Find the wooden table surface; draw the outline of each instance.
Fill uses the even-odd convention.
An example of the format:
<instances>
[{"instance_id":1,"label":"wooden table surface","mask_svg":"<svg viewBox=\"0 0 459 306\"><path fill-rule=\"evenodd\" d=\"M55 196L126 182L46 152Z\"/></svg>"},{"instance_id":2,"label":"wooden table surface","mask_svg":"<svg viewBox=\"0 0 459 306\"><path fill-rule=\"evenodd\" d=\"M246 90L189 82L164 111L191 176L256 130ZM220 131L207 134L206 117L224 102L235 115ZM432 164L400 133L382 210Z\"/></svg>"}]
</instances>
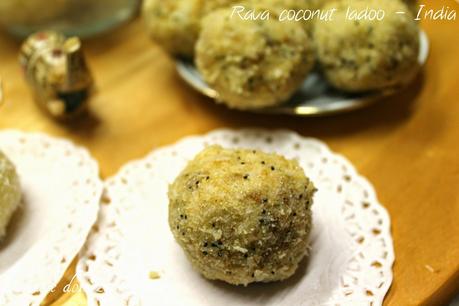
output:
<instances>
[{"instance_id":1,"label":"wooden table surface","mask_svg":"<svg viewBox=\"0 0 459 306\"><path fill-rule=\"evenodd\" d=\"M245 127L288 128L307 136L317 137L328 143L331 149L344 155L353 162L357 169L374 184L379 198L391 215L396 259L393 284L384 305L441 305L449 300L459 289L459 103L459 21L426 21L421 23L431 39L431 54L423 73L412 86L403 92L364 110L328 118L299 118L245 114L217 106L191 89L179 79L170 58L149 40L140 22L136 21L103 37L85 42L86 53L97 83L98 93L93 97L90 115L70 124L59 124L45 116L35 105L24 81L16 59L19 44L5 34L0 34L0 75L3 79L6 102L0 109L0 129L16 128L28 131L42 131L54 135L68 138L88 148L99 162L103 178L115 174L121 165L132 159L142 157L152 149L172 143L187 135L203 133L219 127ZM49 296L45 304L62 305L86 305L83 292ZM440 7L446 4L459 11L459 5L452 0L429 1L429 7ZM73 277L72 267L60 283L61 288Z\"/></svg>"}]
</instances>

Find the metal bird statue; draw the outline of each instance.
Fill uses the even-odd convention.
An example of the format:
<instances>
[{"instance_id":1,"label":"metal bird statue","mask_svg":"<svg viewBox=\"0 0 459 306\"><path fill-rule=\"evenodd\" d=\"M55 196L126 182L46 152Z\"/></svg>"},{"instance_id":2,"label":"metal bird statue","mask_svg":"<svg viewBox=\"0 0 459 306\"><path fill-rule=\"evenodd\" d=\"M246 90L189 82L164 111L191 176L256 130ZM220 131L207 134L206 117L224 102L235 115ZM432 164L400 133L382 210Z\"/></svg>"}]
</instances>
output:
<instances>
[{"instance_id":1,"label":"metal bird statue","mask_svg":"<svg viewBox=\"0 0 459 306\"><path fill-rule=\"evenodd\" d=\"M76 37L67 38L59 33L51 31L34 33L26 39L21 48L19 60L27 81L31 87L36 101L39 105L55 118L64 119L73 116L82 112L87 106L93 85L93 80L85 60L80 39Z\"/></svg>"}]
</instances>

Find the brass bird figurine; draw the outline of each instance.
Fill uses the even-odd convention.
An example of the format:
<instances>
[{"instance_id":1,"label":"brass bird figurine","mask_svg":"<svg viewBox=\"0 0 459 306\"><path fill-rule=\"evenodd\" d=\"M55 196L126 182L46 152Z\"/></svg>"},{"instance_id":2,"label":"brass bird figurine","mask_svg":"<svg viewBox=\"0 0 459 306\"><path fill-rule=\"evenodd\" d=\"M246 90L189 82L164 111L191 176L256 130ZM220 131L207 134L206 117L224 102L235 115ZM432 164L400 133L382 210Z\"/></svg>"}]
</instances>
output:
<instances>
[{"instance_id":1,"label":"brass bird figurine","mask_svg":"<svg viewBox=\"0 0 459 306\"><path fill-rule=\"evenodd\" d=\"M31 87L36 101L39 105L55 118L64 119L80 113L87 107L88 102L93 86L93 79L89 70L83 53L81 41L78 37L73 37L67 38L59 33L51 31L34 33L26 39L21 48L19 59L20 64L25 74L25 78Z\"/></svg>"}]
</instances>

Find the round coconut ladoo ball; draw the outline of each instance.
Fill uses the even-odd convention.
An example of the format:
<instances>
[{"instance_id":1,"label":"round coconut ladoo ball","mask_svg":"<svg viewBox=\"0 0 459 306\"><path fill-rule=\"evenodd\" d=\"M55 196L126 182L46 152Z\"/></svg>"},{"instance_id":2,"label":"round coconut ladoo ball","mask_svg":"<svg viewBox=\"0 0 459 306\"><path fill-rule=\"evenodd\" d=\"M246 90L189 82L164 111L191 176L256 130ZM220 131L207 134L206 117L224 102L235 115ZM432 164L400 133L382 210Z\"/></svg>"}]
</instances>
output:
<instances>
[{"instance_id":1,"label":"round coconut ladoo ball","mask_svg":"<svg viewBox=\"0 0 459 306\"><path fill-rule=\"evenodd\" d=\"M21 197L21 193L19 181L14 165L10 161L0 150L0 241L5 237L7 227L13 214L19 206Z\"/></svg>"},{"instance_id":2,"label":"round coconut ladoo ball","mask_svg":"<svg viewBox=\"0 0 459 306\"><path fill-rule=\"evenodd\" d=\"M143 4L142 13L151 37L171 54L189 57L193 57L195 44L198 37L200 27L199 27L202 10L202 0L146 0Z\"/></svg>"},{"instance_id":3,"label":"round coconut ladoo ball","mask_svg":"<svg viewBox=\"0 0 459 306\"><path fill-rule=\"evenodd\" d=\"M236 16L231 17L233 9L227 8L218 10L206 16L203 20L201 33L196 46L196 62L198 69L206 82L218 92L218 99L232 108L243 109L256 109L281 104L290 98L304 80L314 64L313 49L304 30L300 24L295 22L281 22L273 16L268 20L244 20ZM253 8L257 13L261 8L257 6ZM267 10L276 14L271 8Z\"/></svg>"},{"instance_id":4,"label":"round coconut ladoo ball","mask_svg":"<svg viewBox=\"0 0 459 306\"><path fill-rule=\"evenodd\" d=\"M415 75L419 68L417 60L420 46L418 27L406 5L397 0L384 1L374 0L346 0L329 3L323 9L338 8L332 21L324 21L316 20L314 28L315 34L315 42L319 64L329 82L335 87L346 91L355 92L374 90L399 85L409 80ZM366 9L385 10L385 17L381 20L349 20L345 17L348 6L353 10L362 11ZM407 14L397 14L396 11L405 11Z\"/></svg>"},{"instance_id":5,"label":"round coconut ladoo ball","mask_svg":"<svg viewBox=\"0 0 459 306\"><path fill-rule=\"evenodd\" d=\"M169 187L169 224L175 238L182 248L195 269L208 279L220 280L237 285L246 285L253 282L268 282L282 280L293 275L299 263L308 252L308 238L312 225L311 207L314 190L312 182L306 177L303 170L296 162L275 154L268 154L254 150L238 149L225 149L219 146L210 146L205 149L192 160Z\"/></svg>"}]
</instances>

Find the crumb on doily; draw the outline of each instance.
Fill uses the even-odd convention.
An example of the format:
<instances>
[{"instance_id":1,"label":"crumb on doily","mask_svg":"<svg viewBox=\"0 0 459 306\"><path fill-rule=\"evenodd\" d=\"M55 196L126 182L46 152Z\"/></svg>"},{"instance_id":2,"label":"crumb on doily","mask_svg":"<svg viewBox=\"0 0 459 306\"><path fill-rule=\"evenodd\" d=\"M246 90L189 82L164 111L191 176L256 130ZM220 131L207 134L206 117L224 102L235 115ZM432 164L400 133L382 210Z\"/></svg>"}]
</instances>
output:
<instances>
[{"instance_id":1,"label":"crumb on doily","mask_svg":"<svg viewBox=\"0 0 459 306\"><path fill-rule=\"evenodd\" d=\"M438 272L431 266L427 264L424 266L429 272L434 273Z\"/></svg>"},{"instance_id":2,"label":"crumb on doily","mask_svg":"<svg viewBox=\"0 0 459 306\"><path fill-rule=\"evenodd\" d=\"M161 277L159 273L155 271L150 271L149 274L149 278L153 280L158 279Z\"/></svg>"}]
</instances>

